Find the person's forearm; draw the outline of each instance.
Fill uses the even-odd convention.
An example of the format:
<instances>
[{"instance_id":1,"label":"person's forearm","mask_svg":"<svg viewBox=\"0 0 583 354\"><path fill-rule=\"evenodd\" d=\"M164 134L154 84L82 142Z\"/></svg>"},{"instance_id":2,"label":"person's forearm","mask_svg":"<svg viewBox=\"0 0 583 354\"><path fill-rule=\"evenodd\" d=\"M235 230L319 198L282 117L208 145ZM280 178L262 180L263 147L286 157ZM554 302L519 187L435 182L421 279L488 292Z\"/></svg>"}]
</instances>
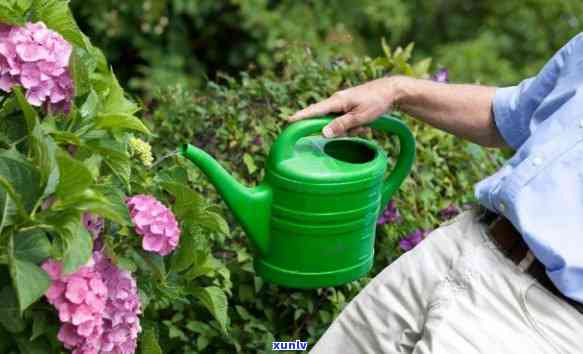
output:
<instances>
[{"instance_id":1,"label":"person's forearm","mask_svg":"<svg viewBox=\"0 0 583 354\"><path fill-rule=\"evenodd\" d=\"M426 80L413 79L408 77L396 76L388 79L388 84L394 86L393 91L395 95L395 104L397 108L435 127L483 146L492 147L502 147L506 145L494 123L492 108L492 103L496 88L486 86L454 84L444 84Z\"/></svg>"}]
</instances>

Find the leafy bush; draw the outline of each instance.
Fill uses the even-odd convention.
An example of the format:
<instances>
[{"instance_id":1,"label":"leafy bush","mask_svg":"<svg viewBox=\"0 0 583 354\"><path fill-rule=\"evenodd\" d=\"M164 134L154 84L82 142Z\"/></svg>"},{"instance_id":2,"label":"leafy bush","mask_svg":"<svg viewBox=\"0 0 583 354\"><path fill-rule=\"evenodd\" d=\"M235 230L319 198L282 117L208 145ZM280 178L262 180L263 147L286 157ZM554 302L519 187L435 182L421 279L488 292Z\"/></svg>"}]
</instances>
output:
<instances>
[{"instance_id":1,"label":"leafy bush","mask_svg":"<svg viewBox=\"0 0 583 354\"><path fill-rule=\"evenodd\" d=\"M11 1L0 5L0 20L7 25L22 26L28 20L45 24L73 45L68 71L74 79L75 93L68 109L55 111L46 104L39 108L31 106L35 79L22 72L12 86L0 90L0 245L0 353L61 353L63 349L57 338L60 325L56 312L44 299L43 294L50 300L65 290L56 287L55 274L49 270L62 267L64 283L75 278L80 287L73 289L68 284L66 296L72 304L68 309L53 301L63 322L87 320L82 317L82 302L88 284L77 274L97 260L94 251L112 261L112 270L130 278L129 271L137 280L141 302L142 353L160 353L158 338L173 338L172 326L162 327L171 319L164 316L169 311L185 310L192 328L204 327L208 338L220 336L228 331L227 298L231 288L228 269L212 255L208 243L229 233L228 227L222 218L204 198L193 190L188 167L178 165L171 168L149 167L148 144L139 138L148 139L151 132L136 115L140 107L128 99L102 54L78 29L65 0ZM171 207L179 220L182 232L178 249L167 257L145 251L126 204L126 197L140 194L151 195ZM39 59L34 65L53 68L51 58L45 51L23 53L17 48L11 55L27 55L28 61ZM5 81L8 62L3 51L0 57L0 71ZM125 290L121 284L107 291L123 300L132 294L114 294ZM39 24L37 41L49 48L43 27ZM0 29L3 44L9 43L5 36L15 30L2 25ZM50 93L47 99L57 100L56 91ZM59 55L68 56L64 46ZM123 337L130 334L112 332Z\"/></svg>"},{"instance_id":2,"label":"leafy bush","mask_svg":"<svg viewBox=\"0 0 583 354\"><path fill-rule=\"evenodd\" d=\"M226 72L232 75L242 70L272 69L284 62L288 47L309 47L321 57L337 55L381 55L377 41L384 37L393 46L415 41L418 57L432 56L439 65L448 67L455 81L477 81L490 84L512 84L523 78L534 74L551 55L582 27L583 2L577 1L536 0L520 1L492 0L455 0L445 1L423 0L360 0L356 1L236 0L149 0L145 1L81 0L72 2L75 13L80 17L82 26L106 52L124 82L128 81L132 89L142 91L149 98L157 88L176 83L196 86L205 83L204 74L215 80L217 72Z\"/></svg>"},{"instance_id":3,"label":"leafy bush","mask_svg":"<svg viewBox=\"0 0 583 354\"><path fill-rule=\"evenodd\" d=\"M219 82L210 82L205 89L192 91L179 86L173 86L160 91L148 113L157 136L153 145L158 155L163 155L185 142L190 142L204 149L216 158L238 179L249 185L256 185L263 178L265 161L271 145L285 125L284 118L301 107L324 98L340 89L389 74L405 74L428 79L429 59L410 65L412 46L392 50L384 45L384 55L376 58L335 57L332 61L321 60L309 51L299 50L286 53L286 65L280 70L267 72L256 79L244 73L238 78L222 76ZM216 244L217 252L230 270L233 289L230 301L231 335L238 352L268 352L272 340L306 339L315 342L343 307L367 283L368 277L341 287L304 291L295 291L264 283L254 272L247 240L239 228L235 227L232 234L221 244ZM452 204L459 208L473 201L473 184L494 170L504 159L499 153L465 142L404 116L403 118L416 136L418 147L414 170L393 200L400 213L400 221L379 226L373 276L400 255L399 239L419 229L432 229L443 221L441 210ZM379 140L393 159L399 153L396 140L374 133L368 137ZM205 177L195 171L198 189L222 204ZM184 333L188 333L185 317L180 316ZM225 215L230 215L229 209L223 208Z\"/></svg>"}]
</instances>

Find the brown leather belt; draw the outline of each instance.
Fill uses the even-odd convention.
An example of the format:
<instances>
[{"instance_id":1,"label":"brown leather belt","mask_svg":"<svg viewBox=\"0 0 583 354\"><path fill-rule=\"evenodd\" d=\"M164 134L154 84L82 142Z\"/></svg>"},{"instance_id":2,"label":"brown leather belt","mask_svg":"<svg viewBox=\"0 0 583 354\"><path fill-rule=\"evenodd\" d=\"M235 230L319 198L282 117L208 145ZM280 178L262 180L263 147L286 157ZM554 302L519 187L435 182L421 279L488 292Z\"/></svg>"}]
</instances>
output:
<instances>
[{"instance_id":1,"label":"brown leather belt","mask_svg":"<svg viewBox=\"0 0 583 354\"><path fill-rule=\"evenodd\" d=\"M527 256L529 249L526 243L519 232L514 227L506 218L498 216L494 217L490 216L489 225L489 234L494 242L505 255L517 265L521 263ZM530 265L524 271L534 277L539 283L550 291L556 296L568 303L578 311L583 314L583 304L566 297L557 289L547 275L543 264L535 258Z\"/></svg>"}]
</instances>

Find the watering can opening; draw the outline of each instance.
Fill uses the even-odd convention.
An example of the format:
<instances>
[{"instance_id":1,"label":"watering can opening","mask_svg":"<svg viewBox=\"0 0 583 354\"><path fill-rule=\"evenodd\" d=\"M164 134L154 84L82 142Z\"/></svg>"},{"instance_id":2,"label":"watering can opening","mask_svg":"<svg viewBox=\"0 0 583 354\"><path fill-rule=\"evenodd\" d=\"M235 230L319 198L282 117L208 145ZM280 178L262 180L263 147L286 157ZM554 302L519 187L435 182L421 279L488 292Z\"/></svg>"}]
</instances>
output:
<instances>
[{"instance_id":1,"label":"watering can opening","mask_svg":"<svg viewBox=\"0 0 583 354\"><path fill-rule=\"evenodd\" d=\"M328 156L341 161L354 164L363 164L374 160L377 155L378 150L363 142L350 139L341 139L337 140L333 140L326 143L324 147L324 151Z\"/></svg>"}]
</instances>

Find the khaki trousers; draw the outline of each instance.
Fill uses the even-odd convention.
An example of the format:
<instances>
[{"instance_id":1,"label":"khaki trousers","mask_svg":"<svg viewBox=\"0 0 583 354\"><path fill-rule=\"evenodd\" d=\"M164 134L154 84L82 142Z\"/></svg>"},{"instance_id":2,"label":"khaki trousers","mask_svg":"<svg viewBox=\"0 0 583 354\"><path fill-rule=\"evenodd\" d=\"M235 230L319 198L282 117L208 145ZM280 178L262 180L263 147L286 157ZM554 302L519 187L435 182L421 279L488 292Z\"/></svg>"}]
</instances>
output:
<instances>
[{"instance_id":1,"label":"khaki trousers","mask_svg":"<svg viewBox=\"0 0 583 354\"><path fill-rule=\"evenodd\" d=\"M478 222L478 211L468 211L434 231L417 247L406 253L377 276L351 301L309 353L315 354L400 353L433 353L437 354L504 353L512 354L553 353L583 353L583 316L564 301L555 296L501 253L487 235L485 225Z\"/></svg>"}]
</instances>

